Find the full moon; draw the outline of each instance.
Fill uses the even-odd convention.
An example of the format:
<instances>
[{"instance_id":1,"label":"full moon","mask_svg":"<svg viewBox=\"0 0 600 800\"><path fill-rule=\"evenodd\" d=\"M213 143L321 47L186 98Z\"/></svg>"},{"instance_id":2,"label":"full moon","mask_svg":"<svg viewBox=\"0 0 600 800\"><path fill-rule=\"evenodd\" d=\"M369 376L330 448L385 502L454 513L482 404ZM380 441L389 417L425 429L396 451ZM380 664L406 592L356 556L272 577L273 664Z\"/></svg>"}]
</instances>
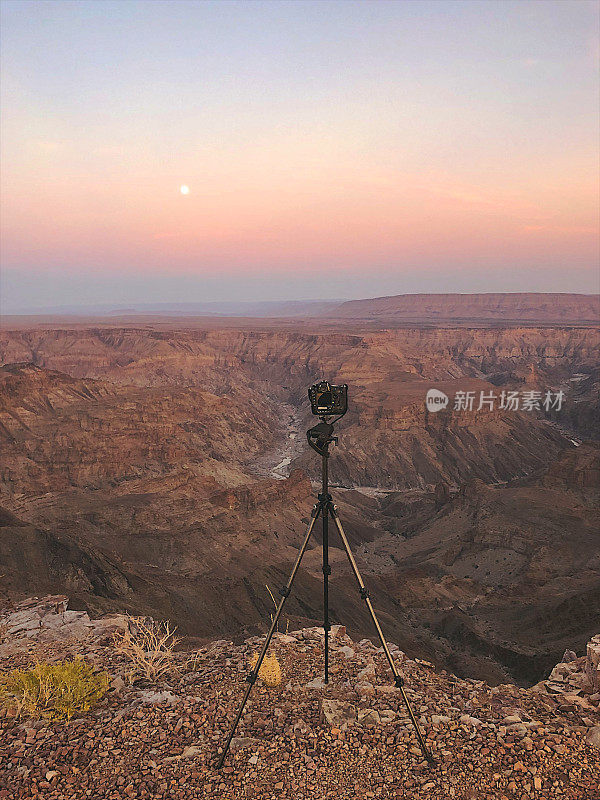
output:
<instances>
[{"instance_id":1,"label":"full moon","mask_svg":"<svg viewBox=\"0 0 600 800\"><path fill-rule=\"evenodd\" d=\"M180 191L182 195L188 195L190 192L189 186L185 185L181 185L180 187Z\"/></svg>"}]
</instances>

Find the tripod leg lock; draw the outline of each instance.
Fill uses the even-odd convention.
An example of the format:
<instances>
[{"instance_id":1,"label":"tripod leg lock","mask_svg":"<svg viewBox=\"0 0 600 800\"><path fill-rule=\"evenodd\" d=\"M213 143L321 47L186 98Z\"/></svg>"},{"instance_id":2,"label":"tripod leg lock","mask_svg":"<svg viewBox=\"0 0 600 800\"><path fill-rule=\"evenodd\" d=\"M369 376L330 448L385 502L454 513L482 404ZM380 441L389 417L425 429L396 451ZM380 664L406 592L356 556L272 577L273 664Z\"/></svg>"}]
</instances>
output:
<instances>
[{"instance_id":1,"label":"tripod leg lock","mask_svg":"<svg viewBox=\"0 0 600 800\"><path fill-rule=\"evenodd\" d=\"M404 684L404 680L400 675L396 675L394 679L395 687L398 688L402 688Z\"/></svg>"},{"instance_id":2,"label":"tripod leg lock","mask_svg":"<svg viewBox=\"0 0 600 800\"><path fill-rule=\"evenodd\" d=\"M331 575L331 566L329 565L325 565L327 566L323 566L322 570L323 574L328 576Z\"/></svg>"},{"instance_id":3,"label":"tripod leg lock","mask_svg":"<svg viewBox=\"0 0 600 800\"><path fill-rule=\"evenodd\" d=\"M286 597L287 598L290 594L291 589L287 586L286 586L279 588L279 593L282 597Z\"/></svg>"},{"instance_id":4,"label":"tripod leg lock","mask_svg":"<svg viewBox=\"0 0 600 800\"><path fill-rule=\"evenodd\" d=\"M257 679L257 674L253 671L246 676L245 680L252 685L254 685Z\"/></svg>"},{"instance_id":5,"label":"tripod leg lock","mask_svg":"<svg viewBox=\"0 0 600 800\"><path fill-rule=\"evenodd\" d=\"M369 596L369 592L367 588L362 586L359 590L359 591L361 598L366 600Z\"/></svg>"}]
</instances>

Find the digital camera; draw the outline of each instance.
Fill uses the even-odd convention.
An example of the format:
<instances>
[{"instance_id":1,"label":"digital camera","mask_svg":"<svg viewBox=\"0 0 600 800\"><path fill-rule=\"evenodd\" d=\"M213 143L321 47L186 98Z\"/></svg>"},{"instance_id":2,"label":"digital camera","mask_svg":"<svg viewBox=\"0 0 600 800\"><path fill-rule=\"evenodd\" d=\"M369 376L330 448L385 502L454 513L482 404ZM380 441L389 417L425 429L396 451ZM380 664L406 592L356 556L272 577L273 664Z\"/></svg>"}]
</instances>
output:
<instances>
[{"instance_id":1,"label":"digital camera","mask_svg":"<svg viewBox=\"0 0 600 800\"><path fill-rule=\"evenodd\" d=\"M346 413L347 409L347 395L348 387L346 384L340 385L333 385L326 381L322 381L311 386L308 390L308 394L311 404L312 413L319 416L336 415L342 415Z\"/></svg>"}]
</instances>

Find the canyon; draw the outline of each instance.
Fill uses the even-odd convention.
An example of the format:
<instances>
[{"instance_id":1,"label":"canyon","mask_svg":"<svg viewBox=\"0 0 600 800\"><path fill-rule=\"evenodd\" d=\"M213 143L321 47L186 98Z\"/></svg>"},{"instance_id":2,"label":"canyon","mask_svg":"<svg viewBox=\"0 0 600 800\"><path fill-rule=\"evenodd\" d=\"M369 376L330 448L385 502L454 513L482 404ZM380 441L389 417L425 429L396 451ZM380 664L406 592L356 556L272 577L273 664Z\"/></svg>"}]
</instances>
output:
<instances>
[{"instance_id":1,"label":"canyon","mask_svg":"<svg viewBox=\"0 0 600 800\"><path fill-rule=\"evenodd\" d=\"M273 606L269 593L285 582L310 516L320 464L304 443L305 429L313 423L306 396L307 387L321 377L350 386L350 410L338 426L330 464L336 502L386 631L406 652L493 682L539 680L569 647L579 650L594 633L600 605L600 562L598 558L598 328L589 322L595 302L547 299L553 323L538 324L535 309L513 324L466 324L463 299L440 304L439 297L412 307L421 322L378 325L375 315L333 319L157 319L5 323L0 333L0 507L0 594L12 596L68 592L74 606L100 614L120 610L172 619L190 640L202 641L215 636L243 637L263 630ZM373 635L342 550L332 541L331 616L355 635ZM298 574L285 616L294 625L318 625L323 591L318 532ZM564 393L562 409L478 409L478 397L511 392L545 392ZM441 412L427 411L424 395L432 387L444 392L451 401ZM473 410L454 409L456 392L474 392ZM431 322L431 307L455 323ZM505 299L493 306L506 311Z\"/></svg>"}]
</instances>

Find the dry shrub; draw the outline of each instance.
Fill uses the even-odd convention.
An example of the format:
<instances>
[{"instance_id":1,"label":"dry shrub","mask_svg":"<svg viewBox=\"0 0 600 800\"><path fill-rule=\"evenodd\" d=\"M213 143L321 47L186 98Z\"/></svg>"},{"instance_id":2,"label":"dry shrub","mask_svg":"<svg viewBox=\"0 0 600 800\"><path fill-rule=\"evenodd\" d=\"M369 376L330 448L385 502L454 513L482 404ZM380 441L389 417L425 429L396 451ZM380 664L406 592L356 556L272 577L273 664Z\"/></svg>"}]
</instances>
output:
<instances>
[{"instance_id":1,"label":"dry shrub","mask_svg":"<svg viewBox=\"0 0 600 800\"><path fill-rule=\"evenodd\" d=\"M197 672L206 670L206 660L199 652L193 651L187 659L184 664L184 672Z\"/></svg>"},{"instance_id":2,"label":"dry shrub","mask_svg":"<svg viewBox=\"0 0 600 800\"><path fill-rule=\"evenodd\" d=\"M277 610L278 604L269 586L265 584L265 586L270 596L275 607L275 611ZM289 618L286 622L286 627L285 632L287 635L289 628ZM271 624L274 619L274 614L270 613ZM278 620L277 628L277 632L279 632L279 622Z\"/></svg>"},{"instance_id":3,"label":"dry shrub","mask_svg":"<svg viewBox=\"0 0 600 800\"><path fill-rule=\"evenodd\" d=\"M282 678L281 667L275 654L264 658L259 671L258 676L266 687L273 688L280 685ZM250 664L252 671L258 662L259 655L256 653L251 657Z\"/></svg>"},{"instance_id":4,"label":"dry shrub","mask_svg":"<svg viewBox=\"0 0 600 800\"><path fill-rule=\"evenodd\" d=\"M136 617L128 617L127 626L123 632L118 632L112 639L117 652L126 656L133 664L133 675L143 677L149 680L155 680L175 670L173 655L174 649L180 640L175 634L176 628L171 628L170 621L156 621L150 618Z\"/></svg>"},{"instance_id":5,"label":"dry shrub","mask_svg":"<svg viewBox=\"0 0 600 800\"><path fill-rule=\"evenodd\" d=\"M109 678L107 672L97 672L81 658L50 664L39 663L27 670L15 669L0 676L0 702L10 707L16 707L18 713L25 713L30 716L70 720L74 715L87 712L107 693L109 686Z\"/></svg>"}]
</instances>

